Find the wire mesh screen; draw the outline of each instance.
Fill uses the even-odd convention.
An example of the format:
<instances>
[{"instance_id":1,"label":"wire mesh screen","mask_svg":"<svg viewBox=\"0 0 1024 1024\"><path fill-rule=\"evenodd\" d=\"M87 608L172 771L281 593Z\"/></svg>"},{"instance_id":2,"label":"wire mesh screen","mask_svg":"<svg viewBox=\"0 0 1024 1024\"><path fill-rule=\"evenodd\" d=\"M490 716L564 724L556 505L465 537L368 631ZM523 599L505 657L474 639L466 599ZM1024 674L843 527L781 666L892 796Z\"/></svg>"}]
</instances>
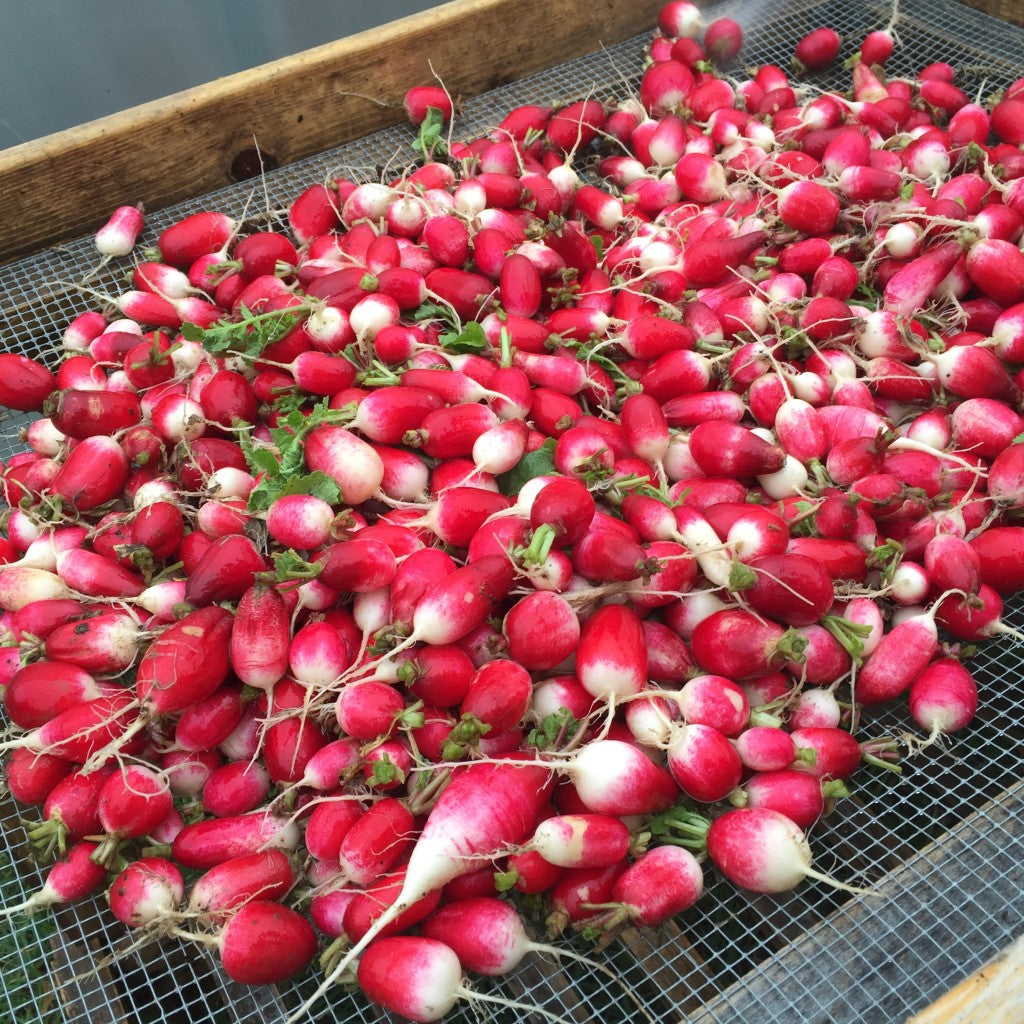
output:
<instances>
[{"instance_id":1,"label":"wire mesh screen","mask_svg":"<svg viewBox=\"0 0 1024 1024\"><path fill-rule=\"evenodd\" d=\"M854 793L811 833L818 868L845 882L875 889L876 895L852 897L814 882L780 898L748 895L717 881L697 907L654 934L627 933L603 954L614 977L577 962L539 954L502 982L473 982L477 989L524 1000L567 1021L640 1020L628 987L654 1020L705 1023L901 1021L993 955L1019 931L1024 914L1024 828L1020 823L1020 781L1024 772L1024 667L1018 646L1003 642L984 649L973 664L983 694L976 722L945 749L935 747L905 764L902 776L866 767L854 777ZM209 956L171 941L127 950L132 938L98 900L54 914L0 920L0 1018L24 1024L127 1022L135 1024L268 1024L285 1020L317 982L246 991L226 980ZM968 95L986 95L1024 74L1024 32L951 2L902 0L898 48L889 73L910 74L934 60L950 62ZM62 329L90 300L70 287L96 262L88 237L0 268L0 335L4 349L47 357L58 351ZM371 178L390 175L409 160L412 132L400 126L271 173L262 182L241 184L151 215L142 244L151 244L161 229L187 213L213 207L235 217L255 207L284 208L303 187L340 171ZM462 114L458 134L467 138L497 122L510 107L524 103L566 103L590 94L602 99L623 98L638 82L646 34L469 101ZM888 22L887 5L840 2L734 4L706 10L706 21L727 13L746 27L745 62L788 64L797 38L812 28L829 23L844 37L848 54L865 33ZM44 876L32 863L19 808L8 799L1 803L0 902L11 906L37 890ZM320 1023L385 1020L381 1013L339 987L310 1017ZM899 733L910 726L897 710L865 722L864 737ZM16 435L26 418L0 414L0 458L21 448ZM125 282L113 266L91 284L115 293ZM487 1011L498 1022L541 1018L522 1010ZM811 79L824 87L843 86L848 75L840 71ZM476 1019L481 1009L457 1010L452 1019ZM1024 621L1019 601L1007 620ZM111 196L111 207L133 197Z\"/></svg>"}]
</instances>

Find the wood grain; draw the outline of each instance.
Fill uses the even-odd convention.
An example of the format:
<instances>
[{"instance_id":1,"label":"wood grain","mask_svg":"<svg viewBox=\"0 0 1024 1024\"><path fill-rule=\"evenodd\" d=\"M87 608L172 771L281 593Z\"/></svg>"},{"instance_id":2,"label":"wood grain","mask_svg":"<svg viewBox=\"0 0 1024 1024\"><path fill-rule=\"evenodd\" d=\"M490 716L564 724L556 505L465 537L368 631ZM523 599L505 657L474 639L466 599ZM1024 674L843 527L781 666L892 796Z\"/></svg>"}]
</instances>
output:
<instances>
[{"instance_id":1,"label":"wood grain","mask_svg":"<svg viewBox=\"0 0 1024 1024\"><path fill-rule=\"evenodd\" d=\"M964 0L968 5L1000 19L1020 25L1024 25L1024 4L1019 0Z\"/></svg>"},{"instance_id":2,"label":"wood grain","mask_svg":"<svg viewBox=\"0 0 1024 1024\"><path fill-rule=\"evenodd\" d=\"M465 98L652 28L660 0L590 0L585 6L575 0L455 0L440 7L0 152L0 261L7 261L47 245L97 229L116 206L141 202L150 210L221 187L248 175L242 167L256 140L267 166L281 166L403 120L402 98L410 86L434 81L431 65L453 96Z\"/></svg>"},{"instance_id":3,"label":"wood grain","mask_svg":"<svg viewBox=\"0 0 1024 1024\"><path fill-rule=\"evenodd\" d=\"M1024 1020L1024 936L1023 935L984 967L967 978L926 1009L909 1019L908 1024L1018 1024Z\"/></svg>"}]
</instances>

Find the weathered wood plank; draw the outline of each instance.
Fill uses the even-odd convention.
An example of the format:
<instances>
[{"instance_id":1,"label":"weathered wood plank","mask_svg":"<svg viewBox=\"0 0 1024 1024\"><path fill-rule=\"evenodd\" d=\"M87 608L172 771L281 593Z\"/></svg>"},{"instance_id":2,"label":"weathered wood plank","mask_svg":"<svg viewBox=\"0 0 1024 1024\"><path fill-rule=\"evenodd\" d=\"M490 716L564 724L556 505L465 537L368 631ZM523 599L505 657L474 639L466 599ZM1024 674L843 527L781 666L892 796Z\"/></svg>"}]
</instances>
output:
<instances>
[{"instance_id":1,"label":"weathered wood plank","mask_svg":"<svg viewBox=\"0 0 1024 1024\"><path fill-rule=\"evenodd\" d=\"M926 1009L909 1020L907 1024L1011 1024L1024 1020L1024 937L1023 935L984 967L967 978Z\"/></svg>"},{"instance_id":2,"label":"weathered wood plank","mask_svg":"<svg viewBox=\"0 0 1024 1024\"><path fill-rule=\"evenodd\" d=\"M7 260L99 227L118 204L142 202L149 210L202 194L258 172L254 136L267 168L283 165L403 120L402 100L407 87L440 77L453 96L465 98L643 31L654 24L660 0L593 0L585 5L576 0L455 0L440 7L0 152L0 260Z\"/></svg>"}]
</instances>

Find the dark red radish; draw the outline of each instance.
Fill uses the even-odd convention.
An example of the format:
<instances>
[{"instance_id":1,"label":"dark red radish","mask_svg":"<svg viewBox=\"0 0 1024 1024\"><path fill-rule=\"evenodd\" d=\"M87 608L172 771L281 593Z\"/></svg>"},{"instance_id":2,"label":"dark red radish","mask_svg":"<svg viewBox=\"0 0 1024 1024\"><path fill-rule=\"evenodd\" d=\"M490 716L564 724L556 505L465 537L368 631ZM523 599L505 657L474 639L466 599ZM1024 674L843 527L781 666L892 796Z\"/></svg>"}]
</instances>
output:
<instances>
[{"instance_id":1,"label":"dark red radish","mask_svg":"<svg viewBox=\"0 0 1024 1024\"><path fill-rule=\"evenodd\" d=\"M993 526L968 541L980 557L982 581L1004 597L1024 587L1024 573L1021 568L1024 564L1024 526Z\"/></svg>"},{"instance_id":2,"label":"dark red radish","mask_svg":"<svg viewBox=\"0 0 1024 1024\"><path fill-rule=\"evenodd\" d=\"M130 392L69 390L57 392L53 401L47 403L47 410L56 428L67 436L80 439L97 435L111 436L140 422L142 418L142 410L138 397Z\"/></svg>"},{"instance_id":3,"label":"dark red radish","mask_svg":"<svg viewBox=\"0 0 1024 1024\"><path fill-rule=\"evenodd\" d=\"M370 806L341 836L337 861L346 879L356 885L366 886L385 873L408 855L415 841L417 832L413 816L405 804L395 798L385 797Z\"/></svg>"},{"instance_id":4,"label":"dark red radish","mask_svg":"<svg viewBox=\"0 0 1024 1024\"><path fill-rule=\"evenodd\" d=\"M360 891L347 905L342 922L343 933L352 941L359 941L391 907L401 892L406 875L406 868L401 866L377 879L364 891ZM434 911L440 902L442 891L436 890L415 901L392 921L381 928L379 934L383 937L409 931Z\"/></svg>"},{"instance_id":5,"label":"dark red radish","mask_svg":"<svg viewBox=\"0 0 1024 1024\"><path fill-rule=\"evenodd\" d=\"M83 766L109 744L122 742L125 731L135 722L135 703L128 694L113 693L73 706L19 739L15 745L24 745L33 750L61 757Z\"/></svg>"},{"instance_id":6,"label":"dark red radish","mask_svg":"<svg viewBox=\"0 0 1024 1024\"><path fill-rule=\"evenodd\" d=\"M139 662L135 688L138 699L160 713L180 711L210 695L224 682L229 670L229 645L233 619L232 614L219 606L211 605L188 614L155 639Z\"/></svg>"},{"instance_id":7,"label":"dark red radish","mask_svg":"<svg viewBox=\"0 0 1024 1024\"><path fill-rule=\"evenodd\" d=\"M269 900L254 900L243 905L230 916L217 937L193 935L177 929L176 934L217 946L225 973L234 981L250 985L268 985L277 984L300 973L309 966L317 950L317 939L312 926L306 918L294 910Z\"/></svg>"},{"instance_id":8,"label":"dark red radish","mask_svg":"<svg viewBox=\"0 0 1024 1024\"><path fill-rule=\"evenodd\" d=\"M229 217L217 212L207 211L191 215L165 229L158 238L158 245L163 261L174 267L186 269L202 256L222 249L231 238L236 225Z\"/></svg>"},{"instance_id":9,"label":"dark red radish","mask_svg":"<svg viewBox=\"0 0 1024 1024\"><path fill-rule=\"evenodd\" d=\"M713 63L724 66L728 65L739 55L743 45L743 35L741 26L734 20L723 17L715 20L708 25L704 35L704 47Z\"/></svg>"},{"instance_id":10,"label":"dark red radish","mask_svg":"<svg viewBox=\"0 0 1024 1024\"><path fill-rule=\"evenodd\" d=\"M786 455L780 447L764 440L742 426L714 420L698 424L691 432L689 443L691 455L703 471L709 476L751 477L775 472L782 468Z\"/></svg>"},{"instance_id":11,"label":"dark red radish","mask_svg":"<svg viewBox=\"0 0 1024 1024\"><path fill-rule=\"evenodd\" d=\"M42 410L46 399L57 387L57 381L52 372L40 363L23 355L10 353L0 353L0 405L14 410L30 412L38 412Z\"/></svg>"},{"instance_id":12,"label":"dark red radish","mask_svg":"<svg viewBox=\"0 0 1024 1024\"><path fill-rule=\"evenodd\" d=\"M13 723L23 729L35 729L66 710L88 701L97 699L103 695L103 689L89 673L75 665L44 660L25 665L16 672L7 684L2 698L7 714Z\"/></svg>"},{"instance_id":13,"label":"dark red radish","mask_svg":"<svg viewBox=\"0 0 1024 1024\"><path fill-rule=\"evenodd\" d=\"M1003 602L999 594L986 584L982 584L975 595L965 598L954 592L935 604L936 620L945 630L959 640L972 642L993 638L1002 633L1015 636L1017 632L1002 622Z\"/></svg>"},{"instance_id":14,"label":"dark red radish","mask_svg":"<svg viewBox=\"0 0 1024 1024\"><path fill-rule=\"evenodd\" d=\"M800 39L796 46L794 56L794 64L798 72L802 70L815 71L826 67L834 61L838 55L841 41L838 33L832 28L822 27L808 33Z\"/></svg>"},{"instance_id":15,"label":"dark red radish","mask_svg":"<svg viewBox=\"0 0 1024 1024\"><path fill-rule=\"evenodd\" d=\"M64 499L80 512L88 512L118 497L123 491L128 479L129 469L127 455L115 439L105 436L93 436L85 439L72 450L51 481L49 488L51 494Z\"/></svg>"},{"instance_id":16,"label":"dark red radish","mask_svg":"<svg viewBox=\"0 0 1024 1024\"><path fill-rule=\"evenodd\" d=\"M691 649L696 663L709 672L735 680L747 679L762 675L783 664L795 640L779 625L765 621L752 613L738 609L716 611L698 623L691 638Z\"/></svg>"},{"instance_id":17,"label":"dark red radish","mask_svg":"<svg viewBox=\"0 0 1024 1024\"><path fill-rule=\"evenodd\" d=\"M767 555L745 561L745 566L753 572L751 585L740 588L739 593L756 611L788 626L806 626L818 622L830 609L835 599L834 582L827 570L810 556L793 553L775 555Z\"/></svg>"},{"instance_id":18,"label":"dark red radish","mask_svg":"<svg viewBox=\"0 0 1024 1024\"><path fill-rule=\"evenodd\" d=\"M48 856L56 849L63 856L69 840L75 842L101 831L97 807L97 798L112 770L107 767L94 772L72 771L56 782L43 801L42 810L43 822L28 829L29 840Z\"/></svg>"},{"instance_id":19,"label":"dark red radish","mask_svg":"<svg viewBox=\"0 0 1024 1024\"><path fill-rule=\"evenodd\" d=\"M27 748L17 748L12 751L6 767L6 781L11 795L18 801L25 804L43 806L53 789L73 771L74 765L70 761L48 754L35 752Z\"/></svg>"},{"instance_id":20,"label":"dark red radish","mask_svg":"<svg viewBox=\"0 0 1024 1024\"><path fill-rule=\"evenodd\" d=\"M202 805L205 810L216 817L228 817L241 815L257 809L264 803L269 792L271 782L268 772L262 765L243 762L233 762L216 768L209 776L202 787Z\"/></svg>"},{"instance_id":21,"label":"dark red radish","mask_svg":"<svg viewBox=\"0 0 1024 1024\"><path fill-rule=\"evenodd\" d=\"M684 252L683 263L683 272L689 285L695 288L705 288L721 284L726 278L730 269L737 269L744 264L754 251L765 243L767 235L761 231L753 231L728 239L701 240L687 247Z\"/></svg>"}]
</instances>

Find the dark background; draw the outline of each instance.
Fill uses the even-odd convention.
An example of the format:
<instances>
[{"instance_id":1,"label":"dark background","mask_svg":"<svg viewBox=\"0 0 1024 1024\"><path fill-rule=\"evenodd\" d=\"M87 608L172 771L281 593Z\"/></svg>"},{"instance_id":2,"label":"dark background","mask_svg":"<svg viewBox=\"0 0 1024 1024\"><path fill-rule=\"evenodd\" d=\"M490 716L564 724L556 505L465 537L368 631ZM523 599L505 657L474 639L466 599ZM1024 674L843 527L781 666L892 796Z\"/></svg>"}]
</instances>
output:
<instances>
[{"instance_id":1,"label":"dark background","mask_svg":"<svg viewBox=\"0 0 1024 1024\"><path fill-rule=\"evenodd\" d=\"M353 0L128 0L0 0L0 150L154 99L439 5L442 0L373 0L370 4Z\"/></svg>"}]
</instances>

